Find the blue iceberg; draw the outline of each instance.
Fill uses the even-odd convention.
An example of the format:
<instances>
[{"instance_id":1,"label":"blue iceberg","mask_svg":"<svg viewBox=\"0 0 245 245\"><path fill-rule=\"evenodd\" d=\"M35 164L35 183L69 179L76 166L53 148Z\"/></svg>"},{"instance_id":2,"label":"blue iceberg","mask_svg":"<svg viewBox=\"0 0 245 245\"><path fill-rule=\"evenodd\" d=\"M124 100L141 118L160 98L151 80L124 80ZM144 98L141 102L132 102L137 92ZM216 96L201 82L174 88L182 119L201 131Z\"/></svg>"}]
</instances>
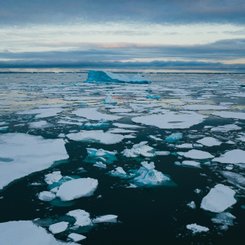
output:
<instances>
[{"instance_id":1,"label":"blue iceberg","mask_svg":"<svg viewBox=\"0 0 245 245\"><path fill-rule=\"evenodd\" d=\"M183 134L181 133L172 133L172 134L167 137L166 137L165 141L168 143L175 143L183 138Z\"/></svg>"},{"instance_id":2,"label":"blue iceberg","mask_svg":"<svg viewBox=\"0 0 245 245\"><path fill-rule=\"evenodd\" d=\"M151 82L147 80L141 75L137 74L130 74L132 75L126 74L118 74L110 72L98 71L94 71L92 70L88 72L87 80L84 82L89 83L128 83L143 84L147 84Z\"/></svg>"}]
</instances>

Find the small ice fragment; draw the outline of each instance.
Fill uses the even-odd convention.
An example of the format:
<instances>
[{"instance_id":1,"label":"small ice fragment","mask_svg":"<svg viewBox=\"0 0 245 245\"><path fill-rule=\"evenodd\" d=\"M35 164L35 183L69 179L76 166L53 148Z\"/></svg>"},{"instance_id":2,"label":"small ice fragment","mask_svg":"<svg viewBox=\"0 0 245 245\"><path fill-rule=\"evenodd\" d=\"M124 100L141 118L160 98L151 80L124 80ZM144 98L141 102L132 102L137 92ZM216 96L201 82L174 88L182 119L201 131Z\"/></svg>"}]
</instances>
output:
<instances>
[{"instance_id":1,"label":"small ice fragment","mask_svg":"<svg viewBox=\"0 0 245 245\"><path fill-rule=\"evenodd\" d=\"M67 222L61 221L63 222L60 222L53 224L49 226L49 231L54 234L57 234L65 231L68 227L69 223Z\"/></svg>"},{"instance_id":2,"label":"small ice fragment","mask_svg":"<svg viewBox=\"0 0 245 245\"><path fill-rule=\"evenodd\" d=\"M49 191L43 191L38 194L38 198L42 201L48 201L46 202L51 201L54 199L55 199L56 195L53 193Z\"/></svg>"},{"instance_id":3,"label":"small ice fragment","mask_svg":"<svg viewBox=\"0 0 245 245\"><path fill-rule=\"evenodd\" d=\"M71 233L68 235L68 239L69 237L72 241L77 242L81 241L87 238L86 237L86 236L76 233Z\"/></svg>"},{"instance_id":4,"label":"small ice fragment","mask_svg":"<svg viewBox=\"0 0 245 245\"><path fill-rule=\"evenodd\" d=\"M196 207L196 205L194 201L192 201L186 205L192 209L195 209Z\"/></svg>"},{"instance_id":5,"label":"small ice fragment","mask_svg":"<svg viewBox=\"0 0 245 245\"><path fill-rule=\"evenodd\" d=\"M58 197L63 201L70 201L78 198L91 196L97 188L98 184L98 180L91 178L87 177L89 178L85 178L73 179L68 181L64 183L60 186L58 191L56 195Z\"/></svg>"},{"instance_id":6,"label":"small ice fragment","mask_svg":"<svg viewBox=\"0 0 245 245\"><path fill-rule=\"evenodd\" d=\"M127 178L129 176L127 174L122 167L118 167L114 169L115 170L110 171L110 175L114 176L115 177Z\"/></svg>"},{"instance_id":7,"label":"small ice fragment","mask_svg":"<svg viewBox=\"0 0 245 245\"><path fill-rule=\"evenodd\" d=\"M131 149L126 149L122 152L124 156L129 157L136 157L140 156L149 157L153 157L155 155L154 150L155 149L149 146L148 146L146 141L144 141L134 145L133 146Z\"/></svg>"},{"instance_id":8,"label":"small ice fragment","mask_svg":"<svg viewBox=\"0 0 245 245\"><path fill-rule=\"evenodd\" d=\"M224 211L236 203L236 199L234 197L236 192L229 187L222 184L218 184L213 188L209 191L209 192L202 200L201 204L201 208L205 210L217 213L220 213Z\"/></svg>"},{"instance_id":9,"label":"small ice fragment","mask_svg":"<svg viewBox=\"0 0 245 245\"><path fill-rule=\"evenodd\" d=\"M235 216L228 212L225 212L217 214L214 218L211 219L213 223L220 225L222 230L226 230L230 227L228 226L232 226L234 225L234 221L236 218Z\"/></svg>"},{"instance_id":10,"label":"small ice fragment","mask_svg":"<svg viewBox=\"0 0 245 245\"><path fill-rule=\"evenodd\" d=\"M118 216L116 215L108 214L110 215L105 215L97 217L98 218L93 219L93 223L117 223Z\"/></svg>"},{"instance_id":11,"label":"small ice fragment","mask_svg":"<svg viewBox=\"0 0 245 245\"><path fill-rule=\"evenodd\" d=\"M204 226L199 225L195 223L192 224L189 224L185 227L189 230L192 231L193 234L195 234L204 232L208 232L209 230L210 229Z\"/></svg>"}]
</instances>

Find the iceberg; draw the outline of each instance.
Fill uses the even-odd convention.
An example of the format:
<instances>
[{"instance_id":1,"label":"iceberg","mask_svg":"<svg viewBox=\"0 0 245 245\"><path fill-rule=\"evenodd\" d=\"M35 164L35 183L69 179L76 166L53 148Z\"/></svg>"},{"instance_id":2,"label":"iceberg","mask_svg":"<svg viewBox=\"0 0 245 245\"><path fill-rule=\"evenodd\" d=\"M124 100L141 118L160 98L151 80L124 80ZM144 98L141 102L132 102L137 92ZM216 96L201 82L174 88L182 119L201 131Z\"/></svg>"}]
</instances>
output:
<instances>
[{"instance_id":1,"label":"iceberg","mask_svg":"<svg viewBox=\"0 0 245 245\"><path fill-rule=\"evenodd\" d=\"M143 84L147 84L151 82L147 80L143 77L144 76L138 74L130 75L122 74L118 74L110 72L102 71L94 71L92 70L88 72L87 78L85 82L88 83L128 83Z\"/></svg>"},{"instance_id":2,"label":"iceberg","mask_svg":"<svg viewBox=\"0 0 245 245\"><path fill-rule=\"evenodd\" d=\"M123 178L127 178L129 177L122 167L119 167L115 168L116 169L110 171L109 173L111 176Z\"/></svg>"},{"instance_id":3,"label":"iceberg","mask_svg":"<svg viewBox=\"0 0 245 245\"><path fill-rule=\"evenodd\" d=\"M73 243L65 243L58 241L50 234L43 228L36 225L31 221L8 221L10 222L0 223L0 240L1 244L10 245L16 245L14 244L23 245L34 245L32 244L39 245L50 244L54 245L75 244Z\"/></svg>"},{"instance_id":4,"label":"iceberg","mask_svg":"<svg viewBox=\"0 0 245 245\"><path fill-rule=\"evenodd\" d=\"M133 180L133 184L134 184L137 186L148 187L162 185L164 182L172 180L169 177L156 170L153 162L149 163L148 163L145 161L141 163L142 166L137 170L134 173L135 176Z\"/></svg>"},{"instance_id":5,"label":"iceberg","mask_svg":"<svg viewBox=\"0 0 245 245\"><path fill-rule=\"evenodd\" d=\"M202 199L201 204L201 208L205 210L217 213L220 213L224 211L236 203L236 199L234 197L236 192L229 187L222 184L218 184L213 188L212 188L208 194Z\"/></svg>"},{"instance_id":6,"label":"iceberg","mask_svg":"<svg viewBox=\"0 0 245 245\"><path fill-rule=\"evenodd\" d=\"M128 157L132 157L132 158L140 156L147 157L151 157L155 156L154 150L155 149L149 146L148 146L146 141L144 141L134 145L133 146L131 149L126 149L122 152L124 156Z\"/></svg>"},{"instance_id":7,"label":"iceberg","mask_svg":"<svg viewBox=\"0 0 245 245\"><path fill-rule=\"evenodd\" d=\"M179 133L173 133L170 135L166 137L165 141L168 143L175 143L183 138L183 134L178 132Z\"/></svg>"},{"instance_id":8,"label":"iceberg","mask_svg":"<svg viewBox=\"0 0 245 245\"><path fill-rule=\"evenodd\" d=\"M98 180L91 178L87 177L89 178L83 178L75 179L68 181L64 183L60 186L56 195L58 197L63 201L69 201L83 197L87 197L93 195L93 194L97 188L98 184Z\"/></svg>"}]
</instances>

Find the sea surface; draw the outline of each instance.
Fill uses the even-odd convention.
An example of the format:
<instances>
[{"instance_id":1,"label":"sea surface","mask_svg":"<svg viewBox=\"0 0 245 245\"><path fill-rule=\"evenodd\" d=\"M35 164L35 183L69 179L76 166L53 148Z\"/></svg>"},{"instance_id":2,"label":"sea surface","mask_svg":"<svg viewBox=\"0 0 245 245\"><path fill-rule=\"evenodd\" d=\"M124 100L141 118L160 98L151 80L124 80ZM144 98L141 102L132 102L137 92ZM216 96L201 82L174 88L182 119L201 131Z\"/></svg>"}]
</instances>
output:
<instances>
[{"instance_id":1,"label":"sea surface","mask_svg":"<svg viewBox=\"0 0 245 245\"><path fill-rule=\"evenodd\" d=\"M69 226L64 232L54 235L56 239L68 242L68 236L72 231L87 236L80 244L244 244L245 233L245 159L236 161L236 156L222 162L216 159L233 150L240 149L239 154L244 157L245 145L245 74L143 74L150 84L119 84L85 83L87 73L1 73L0 77L0 171L12 172L21 171L23 162L23 169L28 168L24 163L27 158L30 165L37 163L42 167L24 172L17 179L7 180L0 174L2 179L0 193L0 222L30 220L47 230L50 225L60 221L69 221ZM37 194L52 189L45 181L45 175L57 171L71 179L91 177L98 180L98 187L91 196L78 198L71 201L63 201L57 198L51 201L42 201ZM213 221L217 213L200 208L203 199L216 184L222 184L234 190L236 202L224 211L231 214L234 218L221 221L222 225ZM74 227L75 220L67 216L68 211L79 209L87 211L92 219L101 215L112 214L119 216L117 223L103 223L82 227ZM40 152L49 155L49 149L42 149L49 140L55 143L59 139L64 145L63 152L52 151L55 161L47 159ZM104 142L94 138L86 138L87 130L95 133L99 130L114 135L117 143ZM145 176L138 183L135 179L143 162L154 163L156 172ZM15 139L21 140L24 134L37 137L44 145L39 148L25 142L16 142L22 146L20 153L15 145ZM126 156L124 149L130 149L141 142L150 147L146 152L140 148L133 156ZM88 147L116 153L106 157L106 153L102 156L88 156ZM187 224L196 224L209 228L208 232L194 233L187 228ZM216 138L218 144L200 143L204 137ZM125 175L114 175L110 173L119 166L125 171ZM169 178L168 181L153 179L160 173ZM194 149L200 151L192 155L184 154ZM191 161L196 166L185 165L183 161ZM42 155L49 164L42 166ZM212 156L200 156L203 152ZM3 242L0 236L0 244L9 245ZM99 161L104 167L96 165ZM6 138L13 137L11 142ZM5 152L1 151L4 144Z\"/></svg>"}]
</instances>

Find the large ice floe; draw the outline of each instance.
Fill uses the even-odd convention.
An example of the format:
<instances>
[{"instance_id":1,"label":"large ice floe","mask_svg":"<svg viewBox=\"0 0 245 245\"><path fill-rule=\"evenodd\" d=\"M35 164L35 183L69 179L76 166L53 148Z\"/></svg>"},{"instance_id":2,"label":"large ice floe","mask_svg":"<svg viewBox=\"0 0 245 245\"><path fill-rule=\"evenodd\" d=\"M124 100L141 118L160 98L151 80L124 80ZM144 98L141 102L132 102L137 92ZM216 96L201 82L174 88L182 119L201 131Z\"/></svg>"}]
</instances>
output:
<instances>
[{"instance_id":1,"label":"large ice floe","mask_svg":"<svg viewBox=\"0 0 245 245\"><path fill-rule=\"evenodd\" d=\"M45 139L40 136L34 136L26 134L18 133L9 133L7 134L0 135L0 189L7 185L11 182L17 179L25 176L37 171L40 171L49 167L56 161L61 160L68 158L65 147L63 139Z\"/></svg>"},{"instance_id":2,"label":"large ice floe","mask_svg":"<svg viewBox=\"0 0 245 245\"><path fill-rule=\"evenodd\" d=\"M103 71L94 71L92 70L88 72L88 74L87 78L85 82L90 83L128 83L145 84L150 83L146 78L139 74L121 74Z\"/></svg>"},{"instance_id":3,"label":"large ice floe","mask_svg":"<svg viewBox=\"0 0 245 245\"><path fill-rule=\"evenodd\" d=\"M245 120L245 113L243 112L238 112L226 111L223 111L219 112L215 112L211 114L224 118L231 118L236 119Z\"/></svg>"},{"instance_id":4,"label":"large ice floe","mask_svg":"<svg viewBox=\"0 0 245 245\"><path fill-rule=\"evenodd\" d=\"M213 161L220 162L220 163L224 163L241 164L245 164L245 151L238 149L233 149L235 150L228 151L224 153L224 154L219 157L213 159Z\"/></svg>"},{"instance_id":5,"label":"large ice floe","mask_svg":"<svg viewBox=\"0 0 245 245\"><path fill-rule=\"evenodd\" d=\"M195 112L180 112L168 111L163 114L155 114L143 116L136 117L132 118L133 122L157 127L163 129L180 129L189 128L194 125L201 123L205 118L206 117L202 115Z\"/></svg>"},{"instance_id":6,"label":"large ice floe","mask_svg":"<svg viewBox=\"0 0 245 245\"><path fill-rule=\"evenodd\" d=\"M208 152L194 149L193 149L186 152L178 152L178 154L185 157L185 158L198 159L198 160L207 159L209 159L215 157Z\"/></svg>"},{"instance_id":7,"label":"large ice floe","mask_svg":"<svg viewBox=\"0 0 245 245\"><path fill-rule=\"evenodd\" d=\"M109 132L105 132L102 130L91 130L89 131L81 131L78 133L72 133L67 135L67 136L70 140L79 141L98 142L102 144L110 145L111 144L115 144L121 142L124 138L125 137L119 134L114 134Z\"/></svg>"},{"instance_id":8,"label":"large ice floe","mask_svg":"<svg viewBox=\"0 0 245 245\"><path fill-rule=\"evenodd\" d=\"M11 222L0 223L0 244L9 245L16 245L14 244L23 245L50 245L75 244L73 243L66 243L58 241L50 234L43 228L36 225L31 221L9 221Z\"/></svg>"},{"instance_id":9,"label":"large ice floe","mask_svg":"<svg viewBox=\"0 0 245 245\"><path fill-rule=\"evenodd\" d=\"M56 196L60 198L63 201L69 201L83 197L87 197L93 195L93 194L97 188L98 184L98 180L91 178L81 178L77 179L73 179L66 182L61 185L58 190L56 194Z\"/></svg>"},{"instance_id":10,"label":"large ice floe","mask_svg":"<svg viewBox=\"0 0 245 245\"><path fill-rule=\"evenodd\" d=\"M153 162L147 163L149 162L143 161L145 162L141 162L141 164L142 166L137 170L132 173L135 175L135 176L133 180L132 181L133 184L140 187L148 187L161 185L171 180L170 178L159 171L156 170Z\"/></svg>"},{"instance_id":11,"label":"large ice floe","mask_svg":"<svg viewBox=\"0 0 245 245\"><path fill-rule=\"evenodd\" d=\"M236 194L234 190L233 190L229 187L222 184L218 184L213 188L212 188L206 196L202 199L201 204L201 208L205 210L217 213L220 213L224 211L236 203L236 199L234 198L235 194Z\"/></svg>"},{"instance_id":12,"label":"large ice floe","mask_svg":"<svg viewBox=\"0 0 245 245\"><path fill-rule=\"evenodd\" d=\"M120 117L118 116L106 114L100 112L99 113L97 108L81 108L76 110L72 113L78 116L83 117L90 120L101 121L101 120L108 121L112 121L120 119Z\"/></svg>"}]
</instances>

